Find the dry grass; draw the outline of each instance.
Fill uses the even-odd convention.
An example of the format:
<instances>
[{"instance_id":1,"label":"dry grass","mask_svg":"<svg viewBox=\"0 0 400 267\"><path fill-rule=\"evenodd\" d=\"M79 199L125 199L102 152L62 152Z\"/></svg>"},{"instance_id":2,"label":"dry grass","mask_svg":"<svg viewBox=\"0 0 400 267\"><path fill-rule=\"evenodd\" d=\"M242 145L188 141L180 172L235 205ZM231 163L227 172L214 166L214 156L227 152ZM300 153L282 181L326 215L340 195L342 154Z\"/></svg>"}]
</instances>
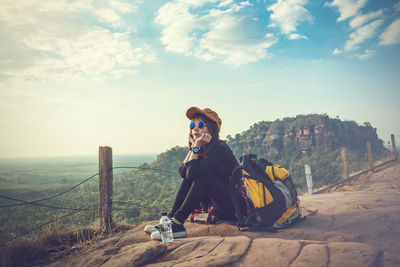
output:
<instances>
[{"instance_id":1,"label":"dry grass","mask_svg":"<svg viewBox=\"0 0 400 267\"><path fill-rule=\"evenodd\" d=\"M111 234L127 230L132 228L132 226L124 224L113 224L113 231L108 233L98 229L97 224L86 227L80 227L68 232L61 232L57 224L47 228L38 236L27 239L18 239L9 243L4 247L0 247L0 266L42 266L43 264L51 262L53 259L62 257L69 254L72 249L78 249L89 245Z\"/></svg>"}]
</instances>

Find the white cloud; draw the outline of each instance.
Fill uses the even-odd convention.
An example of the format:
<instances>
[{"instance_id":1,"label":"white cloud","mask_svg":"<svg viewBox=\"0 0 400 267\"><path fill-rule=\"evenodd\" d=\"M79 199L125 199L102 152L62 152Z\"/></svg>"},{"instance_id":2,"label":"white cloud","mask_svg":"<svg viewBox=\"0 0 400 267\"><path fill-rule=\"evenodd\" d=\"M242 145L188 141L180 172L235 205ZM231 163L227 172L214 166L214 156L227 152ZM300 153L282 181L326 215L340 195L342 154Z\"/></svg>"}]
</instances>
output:
<instances>
[{"instance_id":1,"label":"white cloud","mask_svg":"<svg viewBox=\"0 0 400 267\"><path fill-rule=\"evenodd\" d=\"M350 21L350 25L352 29L357 28L374 19L382 17L383 13L383 10L377 10L379 11L371 12L369 13L364 15L362 14L357 15Z\"/></svg>"},{"instance_id":2,"label":"white cloud","mask_svg":"<svg viewBox=\"0 0 400 267\"><path fill-rule=\"evenodd\" d=\"M118 26L121 25L122 19L113 9L107 8L99 8L101 9L97 9L95 13L99 16L100 20L103 22L109 22L113 24L114 26Z\"/></svg>"},{"instance_id":3,"label":"white cloud","mask_svg":"<svg viewBox=\"0 0 400 267\"><path fill-rule=\"evenodd\" d=\"M161 42L165 45L167 50L179 53L186 53L194 47L195 43L195 37L188 35L193 29L198 28L198 24L197 20L194 15L189 12L188 5L184 3L175 2L177 3L168 3L163 6L158 10L158 14L155 20L156 22L164 27L162 31Z\"/></svg>"},{"instance_id":4,"label":"white cloud","mask_svg":"<svg viewBox=\"0 0 400 267\"><path fill-rule=\"evenodd\" d=\"M240 6L244 7L245 6L251 6L252 4L248 1L242 1L244 2L240 2Z\"/></svg>"},{"instance_id":5,"label":"white cloud","mask_svg":"<svg viewBox=\"0 0 400 267\"><path fill-rule=\"evenodd\" d=\"M151 62L155 60L155 55L147 45L140 47L133 48L130 43L127 34L112 33L105 29L89 30L84 35L77 36L73 39L57 38L48 38L42 46L47 48L41 52L44 54L50 53L57 56L43 56L40 60L36 60L32 66L14 73L15 76L21 75L27 77L33 77L41 79L53 78L57 79L88 76L93 77L119 77L121 74L136 73L135 67L143 62ZM12 73L7 74L12 75Z\"/></svg>"},{"instance_id":6,"label":"white cloud","mask_svg":"<svg viewBox=\"0 0 400 267\"><path fill-rule=\"evenodd\" d=\"M116 0L109 0L108 2L110 6L117 10L119 12L124 14L129 13L135 12L136 11L138 7L136 5L132 5L128 3Z\"/></svg>"},{"instance_id":7,"label":"white cloud","mask_svg":"<svg viewBox=\"0 0 400 267\"><path fill-rule=\"evenodd\" d=\"M354 57L356 57L361 60L366 60L370 58L374 55L375 51L367 49L363 52L365 53L359 54L358 54Z\"/></svg>"},{"instance_id":8,"label":"white cloud","mask_svg":"<svg viewBox=\"0 0 400 267\"><path fill-rule=\"evenodd\" d=\"M367 1L368 0L335 0L331 2L326 2L325 6L331 7L335 7L339 9L340 16L337 20L338 22L343 21L347 19L356 15L360 9L364 7L366 5Z\"/></svg>"},{"instance_id":9,"label":"white cloud","mask_svg":"<svg viewBox=\"0 0 400 267\"><path fill-rule=\"evenodd\" d=\"M220 7L224 7L229 5L234 1L232 0L223 0L225 1L221 1L221 3L217 6Z\"/></svg>"},{"instance_id":10,"label":"white cloud","mask_svg":"<svg viewBox=\"0 0 400 267\"><path fill-rule=\"evenodd\" d=\"M38 3L31 1L23 1L3 0L2 5L0 9L0 19L6 24L3 26L22 26L27 25L34 24L43 19L41 16L48 18L53 14L66 13L73 13L85 10L85 11L93 9L91 1L73 1L69 3L62 1L43 0Z\"/></svg>"},{"instance_id":11,"label":"white cloud","mask_svg":"<svg viewBox=\"0 0 400 267\"><path fill-rule=\"evenodd\" d=\"M259 21L253 19L253 17L238 13L238 10L251 5L248 1L237 4L233 4L226 10L221 10L216 8L212 8L204 11L200 14L191 13L192 7L200 5L197 0L195 4L190 0L169 2L159 9L155 21L163 27L161 41L166 47L168 51L185 54L187 56L194 56L206 61L218 60L225 64L237 66L251 62L254 62L266 57L267 49L276 42L276 39L263 31Z\"/></svg>"},{"instance_id":12,"label":"white cloud","mask_svg":"<svg viewBox=\"0 0 400 267\"><path fill-rule=\"evenodd\" d=\"M12 53L2 53L3 62L0 66L0 75L23 79L55 79L89 77L97 78L116 77L124 73L132 73L136 71L135 67L145 62L151 62L156 60L155 54L148 45L141 44L134 47L130 40L130 33L127 29L116 32L97 26L90 25L79 16L82 12L95 18L100 15L106 23L117 23L122 20L120 16L107 7L101 8L95 8L91 5L91 1L75 1L71 2L63 1L48 1L44 0L33 4L29 2L8 2L0 11L0 20L3 21L1 30L2 40L0 44L0 51L12 51Z\"/></svg>"},{"instance_id":13,"label":"white cloud","mask_svg":"<svg viewBox=\"0 0 400 267\"><path fill-rule=\"evenodd\" d=\"M376 36L379 32L379 28L384 22L388 14L384 14L390 12L388 8L384 8L366 13L362 12L362 10L367 4L368 0L334 0L331 2L326 2L325 6L338 8L340 15L337 21L344 21L349 19L349 28L355 30L350 35L348 40L346 42L343 51L335 49L333 53L334 55L359 49L359 45L367 40ZM384 45L400 43L400 22L393 22L380 36L379 45ZM375 51L369 49L365 49L364 52L356 54L351 54L347 53L348 56L364 60L374 56ZM394 10L400 11L400 2L394 5Z\"/></svg>"},{"instance_id":14,"label":"white cloud","mask_svg":"<svg viewBox=\"0 0 400 267\"><path fill-rule=\"evenodd\" d=\"M354 32L350 35L350 39L346 42L345 46L345 50L348 51L356 49L358 44L359 44L375 36L377 30L379 26L381 26L384 20L378 19L364 26L359 28Z\"/></svg>"},{"instance_id":15,"label":"white cloud","mask_svg":"<svg viewBox=\"0 0 400 267\"><path fill-rule=\"evenodd\" d=\"M312 22L313 18L307 9L303 8L308 2L308 0L278 0L277 2L269 7L268 8L269 11L272 11L270 18L272 22L269 26L272 27L279 27L284 34L289 34L296 31L296 28L301 22L306 21Z\"/></svg>"},{"instance_id":16,"label":"white cloud","mask_svg":"<svg viewBox=\"0 0 400 267\"><path fill-rule=\"evenodd\" d=\"M391 45L400 44L400 19L396 19L394 22L389 25L381 35L379 45Z\"/></svg>"},{"instance_id":17,"label":"white cloud","mask_svg":"<svg viewBox=\"0 0 400 267\"><path fill-rule=\"evenodd\" d=\"M184 4L185 5L191 5L189 6L197 7L202 5L206 3L214 2L218 2L218 0L175 0L175 2Z\"/></svg>"},{"instance_id":18,"label":"white cloud","mask_svg":"<svg viewBox=\"0 0 400 267\"><path fill-rule=\"evenodd\" d=\"M273 45L276 41L273 36L269 35L264 38L258 38L247 31L247 23L232 16L227 15L218 18L207 33L203 37L200 41L200 45L197 49L197 54L201 57L209 54L223 58L223 63L236 66L258 61L266 56L266 49Z\"/></svg>"},{"instance_id":19,"label":"white cloud","mask_svg":"<svg viewBox=\"0 0 400 267\"><path fill-rule=\"evenodd\" d=\"M337 55L342 54L342 51L336 48L335 48L333 52L334 55Z\"/></svg>"},{"instance_id":20,"label":"white cloud","mask_svg":"<svg viewBox=\"0 0 400 267\"><path fill-rule=\"evenodd\" d=\"M306 36L298 34L299 33L293 33L291 34L290 34L288 38L291 40L306 39L308 39Z\"/></svg>"},{"instance_id":21,"label":"white cloud","mask_svg":"<svg viewBox=\"0 0 400 267\"><path fill-rule=\"evenodd\" d=\"M121 16L126 14L135 12L137 10L138 6L117 0L108 0L108 7L95 8L95 14L99 17L100 21L108 23L111 23L112 26L120 26L124 25L124 20Z\"/></svg>"}]
</instances>

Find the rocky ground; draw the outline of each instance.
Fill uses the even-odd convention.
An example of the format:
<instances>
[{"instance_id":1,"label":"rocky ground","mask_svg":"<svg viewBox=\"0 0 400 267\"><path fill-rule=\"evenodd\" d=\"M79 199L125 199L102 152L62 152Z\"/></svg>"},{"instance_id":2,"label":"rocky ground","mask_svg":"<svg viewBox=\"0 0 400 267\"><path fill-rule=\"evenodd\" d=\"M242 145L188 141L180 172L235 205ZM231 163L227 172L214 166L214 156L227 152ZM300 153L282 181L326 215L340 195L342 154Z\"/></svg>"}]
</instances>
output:
<instances>
[{"instance_id":1,"label":"rocky ground","mask_svg":"<svg viewBox=\"0 0 400 267\"><path fill-rule=\"evenodd\" d=\"M301 204L306 219L287 229L280 230L276 233L261 232L241 232L232 224L225 222L214 225L207 225L201 220L195 223L185 223L189 238L174 240L172 244L165 245L161 242L149 240L149 235L143 232L144 224L102 240L89 246L70 252L70 255L60 257L48 266L208 266L224 265L229 266L400 266L400 163L392 163L381 170L359 178L350 185L341 186L330 193L300 196Z\"/></svg>"}]
</instances>

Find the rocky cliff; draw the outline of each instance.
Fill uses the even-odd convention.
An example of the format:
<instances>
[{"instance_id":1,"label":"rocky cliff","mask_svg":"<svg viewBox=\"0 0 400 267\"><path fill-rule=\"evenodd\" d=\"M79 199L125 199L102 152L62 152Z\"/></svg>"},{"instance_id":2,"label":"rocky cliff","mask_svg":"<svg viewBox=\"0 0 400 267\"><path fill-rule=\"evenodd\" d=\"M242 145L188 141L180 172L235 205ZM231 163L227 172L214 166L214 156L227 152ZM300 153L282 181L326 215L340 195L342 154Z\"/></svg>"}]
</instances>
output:
<instances>
[{"instance_id":1,"label":"rocky cliff","mask_svg":"<svg viewBox=\"0 0 400 267\"><path fill-rule=\"evenodd\" d=\"M237 134L234 138L227 136L228 142L236 154L254 153L254 152L266 155L277 154L283 151L291 151L295 150L304 152L319 148L331 150L341 147L347 147L353 150L365 149L366 142L371 141L374 151L383 151L384 149L382 142L378 137L376 131L367 121L362 126L353 121L342 121L339 119L333 119L326 115L299 115L294 118L286 118L272 122L264 121L255 124L241 134Z\"/></svg>"}]
</instances>

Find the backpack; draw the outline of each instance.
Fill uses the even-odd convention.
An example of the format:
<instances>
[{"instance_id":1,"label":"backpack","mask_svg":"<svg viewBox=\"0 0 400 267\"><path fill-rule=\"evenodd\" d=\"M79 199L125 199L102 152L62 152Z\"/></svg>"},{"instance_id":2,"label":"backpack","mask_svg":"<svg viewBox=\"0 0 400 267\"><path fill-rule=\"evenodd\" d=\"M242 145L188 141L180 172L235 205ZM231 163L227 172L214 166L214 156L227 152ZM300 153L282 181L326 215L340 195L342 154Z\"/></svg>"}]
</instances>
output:
<instances>
[{"instance_id":1,"label":"backpack","mask_svg":"<svg viewBox=\"0 0 400 267\"><path fill-rule=\"evenodd\" d=\"M274 164L262 158L258 159L256 155L252 154L243 155L239 160L242 165L235 169L231 177L231 194L235 210L238 227L249 227L250 229L259 230L276 231L277 228L283 228L288 226L296 221L301 217L300 202L297 196L297 192L288 170L277 164ZM239 181L243 178L247 187L248 193L254 205L254 214L246 214L241 210L237 192L233 191L234 187L232 185Z\"/></svg>"}]
</instances>

